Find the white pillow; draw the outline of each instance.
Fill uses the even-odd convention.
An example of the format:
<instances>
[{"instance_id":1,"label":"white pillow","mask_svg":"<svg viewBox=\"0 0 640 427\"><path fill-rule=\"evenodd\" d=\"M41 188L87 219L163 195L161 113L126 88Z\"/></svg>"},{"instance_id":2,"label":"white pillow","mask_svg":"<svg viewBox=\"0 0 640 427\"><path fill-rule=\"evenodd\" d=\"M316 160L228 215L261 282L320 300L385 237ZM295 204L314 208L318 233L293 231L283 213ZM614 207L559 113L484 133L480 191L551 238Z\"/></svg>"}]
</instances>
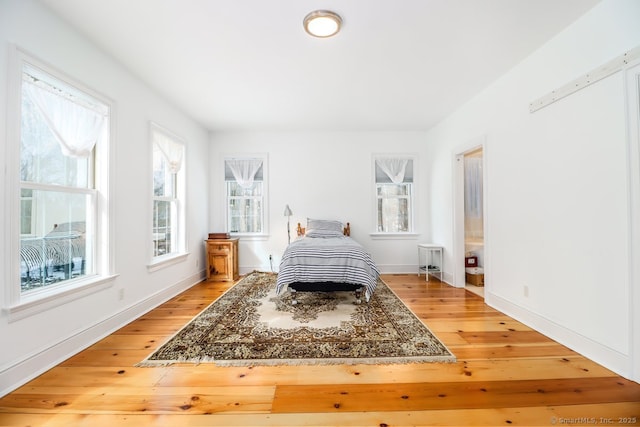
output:
<instances>
[{"instance_id":1,"label":"white pillow","mask_svg":"<svg viewBox=\"0 0 640 427\"><path fill-rule=\"evenodd\" d=\"M344 236L343 232L337 232L333 230L326 230L316 229L314 230L310 230L305 232L305 237L318 238L327 238L340 237L344 237Z\"/></svg>"},{"instance_id":2,"label":"white pillow","mask_svg":"<svg viewBox=\"0 0 640 427\"><path fill-rule=\"evenodd\" d=\"M320 220L307 218L307 223L307 228L306 226L307 233L312 230L319 230L334 231L343 234L344 229L343 225L340 221L328 220Z\"/></svg>"}]
</instances>

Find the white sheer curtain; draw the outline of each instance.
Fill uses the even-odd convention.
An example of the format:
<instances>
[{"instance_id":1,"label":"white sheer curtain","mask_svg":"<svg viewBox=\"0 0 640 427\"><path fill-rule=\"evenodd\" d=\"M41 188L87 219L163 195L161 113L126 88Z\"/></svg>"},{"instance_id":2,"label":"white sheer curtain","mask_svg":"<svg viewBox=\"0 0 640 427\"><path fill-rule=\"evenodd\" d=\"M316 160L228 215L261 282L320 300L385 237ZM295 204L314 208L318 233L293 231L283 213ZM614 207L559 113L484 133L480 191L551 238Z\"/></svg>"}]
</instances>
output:
<instances>
[{"instance_id":1,"label":"white sheer curtain","mask_svg":"<svg viewBox=\"0 0 640 427\"><path fill-rule=\"evenodd\" d=\"M168 164L170 172L176 174L181 169L184 152L184 145L176 141L170 137L159 131L155 130L153 132L153 140L160 150Z\"/></svg>"},{"instance_id":2,"label":"white sheer curtain","mask_svg":"<svg viewBox=\"0 0 640 427\"><path fill-rule=\"evenodd\" d=\"M482 217L482 198L483 194L482 181L482 158L476 157L464 157L465 167L465 215L474 218Z\"/></svg>"},{"instance_id":3,"label":"white sheer curtain","mask_svg":"<svg viewBox=\"0 0 640 427\"><path fill-rule=\"evenodd\" d=\"M404 180L406 169L408 163L408 159L396 158L380 158L375 160L379 168L388 176L392 183L399 184L403 182Z\"/></svg>"},{"instance_id":4,"label":"white sheer curtain","mask_svg":"<svg viewBox=\"0 0 640 427\"><path fill-rule=\"evenodd\" d=\"M465 235L470 238L481 238L483 235L483 186L482 157L465 156L464 161L464 167L465 189L464 193L465 205Z\"/></svg>"},{"instance_id":5,"label":"white sheer curtain","mask_svg":"<svg viewBox=\"0 0 640 427\"><path fill-rule=\"evenodd\" d=\"M62 152L67 156L79 158L88 158L102 132L105 121L105 115L79 104L64 96L42 87L30 81L24 80L27 95L37 108L60 145Z\"/></svg>"},{"instance_id":6,"label":"white sheer curtain","mask_svg":"<svg viewBox=\"0 0 640 427\"><path fill-rule=\"evenodd\" d=\"M240 187L247 189L252 187L256 174L262 165L263 161L260 159L230 159L226 161L236 181Z\"/></svg>"}]
</instances>

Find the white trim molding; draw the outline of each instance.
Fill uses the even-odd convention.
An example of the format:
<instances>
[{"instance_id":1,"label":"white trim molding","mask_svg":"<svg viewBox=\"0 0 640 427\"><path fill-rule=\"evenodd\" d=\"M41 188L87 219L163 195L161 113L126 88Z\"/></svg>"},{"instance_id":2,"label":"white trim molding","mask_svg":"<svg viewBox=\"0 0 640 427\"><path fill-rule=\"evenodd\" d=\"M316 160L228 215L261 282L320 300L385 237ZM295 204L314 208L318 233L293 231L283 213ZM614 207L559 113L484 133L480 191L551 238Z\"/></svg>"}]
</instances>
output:
<instances>
[{"instance_id":1,"label":"white trim molding","mask_svg":"<svg viewBox=\"0 0 640 427\"><path fill-rule=\"evenodd\" d=\"M626 72L625 85L627 124L627 177L629 185L628 198L628 223L629 231L628 250L629 270L628 274L629 292L629 309L630 317L629 332L630 352L629 375L635 382L640 382L640 263L634 262L640 255L640 205L640 59L629 66Z\"/></svg>"},{"instance_id":2,"label":"white trim molding","mask_svg":"<svg viewBox=\"0 0 640 427\"><path fill-rule=\"evenodd\" d=\"M494 294L485 288L485 301L488 305L533 329L600 364L628 379L632 379L628 370L630 363L630 356L619 352L580 334L557 323L548 318L513 303Z\"/></svg>"}]
</instances>

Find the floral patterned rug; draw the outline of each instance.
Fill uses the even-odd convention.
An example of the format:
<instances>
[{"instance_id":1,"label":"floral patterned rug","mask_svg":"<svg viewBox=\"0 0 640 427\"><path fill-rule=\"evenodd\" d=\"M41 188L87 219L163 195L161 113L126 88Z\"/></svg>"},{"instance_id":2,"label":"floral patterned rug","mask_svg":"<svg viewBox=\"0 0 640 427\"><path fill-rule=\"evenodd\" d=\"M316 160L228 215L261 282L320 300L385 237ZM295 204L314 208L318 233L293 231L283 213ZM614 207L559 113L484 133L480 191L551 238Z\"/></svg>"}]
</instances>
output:
<instances>
[{"instance_id":1,"label":"floral patterned rug","mask_svg":"<svg viewBox=\"0 0 640 427\"><path fill-rule=\"evenodd\" d=\"M381 280L369 302L356 304L354 292L297 292L298 304L292 305L289 291L275 295L276 273L254 272L245 277L199 314L163 345L137 366L154 366L178 363L197 363L212 362L220 365L237 366L314 364L367 364L445 362L456 361L454 356Z\"/></svg>"}]
</instances>

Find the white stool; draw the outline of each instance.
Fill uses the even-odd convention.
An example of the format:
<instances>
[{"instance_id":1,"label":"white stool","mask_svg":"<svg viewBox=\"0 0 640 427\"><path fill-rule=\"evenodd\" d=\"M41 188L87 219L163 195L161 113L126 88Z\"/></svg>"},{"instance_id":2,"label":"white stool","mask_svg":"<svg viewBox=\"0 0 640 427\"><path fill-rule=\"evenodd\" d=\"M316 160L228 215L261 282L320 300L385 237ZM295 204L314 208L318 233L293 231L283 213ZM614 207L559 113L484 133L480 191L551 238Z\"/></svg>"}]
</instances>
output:
<instances>
[{"instance_id":1,"label":"white stool","mask_svg":"<svg viewBox=\"0 0 640 427\"><path fill-rule=\"evenodd\" d=\"M439 245L427 243L418 244L418 275L420 277L421 271L425 271L425 280L428 281L430 274L437 274L440 281L442 281L443 275L442 269L443 259L443 247ZM426 260L424 266L420 265L422 259ZM437 256L437 265L433 259ZM424 253L424 259L423 256L423 251Z\"/></svg>"}]
</instances>

